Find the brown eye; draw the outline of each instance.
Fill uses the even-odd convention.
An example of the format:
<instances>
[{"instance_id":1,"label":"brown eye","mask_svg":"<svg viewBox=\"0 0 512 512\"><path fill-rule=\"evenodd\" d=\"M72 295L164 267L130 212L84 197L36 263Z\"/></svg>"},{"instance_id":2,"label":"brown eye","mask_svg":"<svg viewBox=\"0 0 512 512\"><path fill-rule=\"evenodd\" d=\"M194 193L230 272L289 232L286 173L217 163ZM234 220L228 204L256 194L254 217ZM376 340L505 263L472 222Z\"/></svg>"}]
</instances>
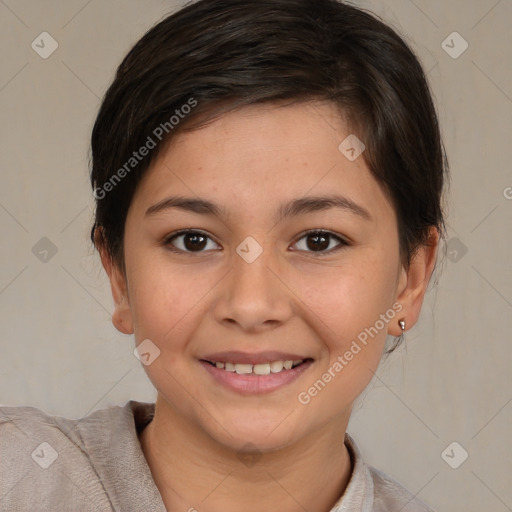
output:
<instances>
[{"instance_id":1,"label":"brown eye","mask_svg":"<svg viewBox=\"0 0 512 512\"><path fill-rule=\"evenodd\" d=\"M205 248L207 248L210 237L199 231L188 230L180 232L169 237L165 241L165 245L171 245L170 249L179 252L205 252Z\"/></svg>"},{"instance_id":2,"label":"brown eye","mask_svg":"<svg viewBox=\"0 0 512 512\"><path fill-rule=\"evenodd\" d=\"M297 246L301 240L306 240L305 244L299 249L308 252L321 253L330 253L342 248L344 246L348 245L348 243L340 237L331 232L318 230L314 231L314 230L306 233L296 244ZM333 240L337 242L337 244L332 245Z\"/></svg>"}]
</instances>

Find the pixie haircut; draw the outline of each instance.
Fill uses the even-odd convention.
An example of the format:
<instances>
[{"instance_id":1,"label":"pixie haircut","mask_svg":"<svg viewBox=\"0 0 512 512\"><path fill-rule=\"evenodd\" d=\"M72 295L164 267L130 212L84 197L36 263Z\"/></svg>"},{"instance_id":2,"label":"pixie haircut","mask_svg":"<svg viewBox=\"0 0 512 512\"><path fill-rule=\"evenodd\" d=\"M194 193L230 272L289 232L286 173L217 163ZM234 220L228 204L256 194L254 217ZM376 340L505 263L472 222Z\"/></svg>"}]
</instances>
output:
<instances>
[{"instance_id":1,"label":"pixie haircut","mask_svg":"<svg viewBox=\"0 0 512 512\"><path fill-rule=\"evenodd\" d=\"M96 200L95 220L91 235L96 246L101 245L124 272L123 236L127 213L138 184L163 147L179 132L200 128L227 112L245 105L268 103L291 103L316 100L333 102L349 128L366 146L362 157L394 209L397 219L401 262L407 269L416 250L429 242L429 226L435 226L443 237L445 231L441 198L448 165L430 89L422 67L413 52L397 33L374 15L353 6L334 0L199 0L168 16L146 33L128 53L118 68L114 80L105 95L92 132L91 182ZM150 148L144 157L133 155L143 147Z\"/></svg>"}]
</instances>

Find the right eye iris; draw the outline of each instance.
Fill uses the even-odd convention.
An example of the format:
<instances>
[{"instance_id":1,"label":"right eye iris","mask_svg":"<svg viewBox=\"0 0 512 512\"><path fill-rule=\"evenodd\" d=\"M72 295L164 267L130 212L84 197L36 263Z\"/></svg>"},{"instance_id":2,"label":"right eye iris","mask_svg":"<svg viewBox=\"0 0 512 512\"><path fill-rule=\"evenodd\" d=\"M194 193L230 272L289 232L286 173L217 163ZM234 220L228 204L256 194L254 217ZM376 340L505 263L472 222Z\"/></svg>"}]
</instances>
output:
<instances>
[{"instance_id":1,"label":"right eye iris","mask_svg":"<svg viewBox=\"0 0 512 512\"><path fill-rule=\"evenodd\" d=\"M206 247L207 243L207 237L199 233L183 233L185 234L178 235L175 239L183 238L183 245L187 251L196 252L202 251Z\"/></svg>"},{"instance_id":2,"label":"right eye iris","mask_svg":"<svg viewBox=\"0 0 512 512\"><path fill-rule=\"evenodd\" d=\"M215 243L206 235L200 232L192 231L184 231L186 232L177 233L171 236L165 241L165 245L170 246L169 249L179 252L191 253L194 252L196 253L203 252L209 241L213 244Z\"/></svg>"},{"instance_id":3,"label":"right eye iris","mask_svg":"<svg viewBox=\"0 0 512 512\"><path fill-rule=\"evenodd\" d=\"M307 244L308 248L314 251L318 250L322 251L328 248L330 244L329 245L330 234L310 234L305 237L308 241ZM309 242L312 241L312 243Z\"/></svg>"}]
</instances>

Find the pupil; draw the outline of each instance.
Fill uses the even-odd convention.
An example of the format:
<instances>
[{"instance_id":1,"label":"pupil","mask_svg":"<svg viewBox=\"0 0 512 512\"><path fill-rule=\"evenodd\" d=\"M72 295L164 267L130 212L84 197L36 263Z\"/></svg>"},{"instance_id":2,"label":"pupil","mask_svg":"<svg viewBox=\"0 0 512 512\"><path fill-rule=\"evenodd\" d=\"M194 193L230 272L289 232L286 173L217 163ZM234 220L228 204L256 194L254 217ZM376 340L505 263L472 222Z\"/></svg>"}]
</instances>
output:
<instances>
[{"instance_id":1,"label":"pupil","mask_svg":"<svg viewBox=\"0 0 512 512\"><path fill-rule=\"evenodd\" d=\"M313 249L318 249L322 250L327 248L329 244L327 240L328 239L328 235L313 235L315 236L310 236L309 240L314 240L314 241L313 245L308 243L308 248ZM319 242L321 240L324 242Z\"/></svg>"},{"instance_id":2,"label":"pupil","mask_svg":"<svg viewBox=\"0 0 512 512\"><path fill-rule=\"evenodd\" d=\"M189 235L185 235L184 243L188 251L189 250L199 250L203 249L206 244L206 237L200 234L187 234ZM199 239L203 241L198 243L197 243ZM188 243L188 242L192 242L193 243Z\"/></svg>"}]
</instances>

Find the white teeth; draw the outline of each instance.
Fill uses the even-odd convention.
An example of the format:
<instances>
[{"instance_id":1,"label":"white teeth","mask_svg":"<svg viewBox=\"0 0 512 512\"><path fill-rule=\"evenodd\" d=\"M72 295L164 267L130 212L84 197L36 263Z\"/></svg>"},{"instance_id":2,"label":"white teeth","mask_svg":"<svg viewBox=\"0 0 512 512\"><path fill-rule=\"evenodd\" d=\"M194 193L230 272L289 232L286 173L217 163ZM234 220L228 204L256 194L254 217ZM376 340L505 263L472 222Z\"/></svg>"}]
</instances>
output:
<instances>
[{"instance_id":1,"label":"white teeth","mask_svg":"<svg viewBox=\"0 0 512 512\"><path fill-rule=\"evenodd\" d=\"M249 364L235 364L235 370L237 374L247 374L252 373L253 367L253 365Z\"/></svg>"},{"instance_id":2,"label":"white teeth","mask_svg":"<svg viewBox=\"0 0 512 512\"><path fill-rule=\"evenodd\" d=\"M215 363L216 368L231 372L235 372L238 374L268 375L272 373L278 373L284 370L289 370L303 362L303 360L289 360L285 361L275 361L266 363L262 363L253 365L249 364L234 363L226 362L227 363L219 362Z\"/></svg>"},{"instance_id":3,"label":"white teeth","mask_svg":"<svg viewBox=\"0 0 512 512\"><path fill-rule=\"evenodd\" d=\"M252 372L257 375L269 375L271 372L270 363L265 363L261 364L257 364L253 366Z\"/></svg>"},{"instance_id":4,"label":"white teeth","mask_svg":"<svg viewBox=\"0 0 512 512\"><path fill-rule=\"evenodd\" d=\"M270 369L272 373L277 373L283 370L284 367L283 362L284 361L275 361L270 364Z\"/></svg>"}]
</instances>

